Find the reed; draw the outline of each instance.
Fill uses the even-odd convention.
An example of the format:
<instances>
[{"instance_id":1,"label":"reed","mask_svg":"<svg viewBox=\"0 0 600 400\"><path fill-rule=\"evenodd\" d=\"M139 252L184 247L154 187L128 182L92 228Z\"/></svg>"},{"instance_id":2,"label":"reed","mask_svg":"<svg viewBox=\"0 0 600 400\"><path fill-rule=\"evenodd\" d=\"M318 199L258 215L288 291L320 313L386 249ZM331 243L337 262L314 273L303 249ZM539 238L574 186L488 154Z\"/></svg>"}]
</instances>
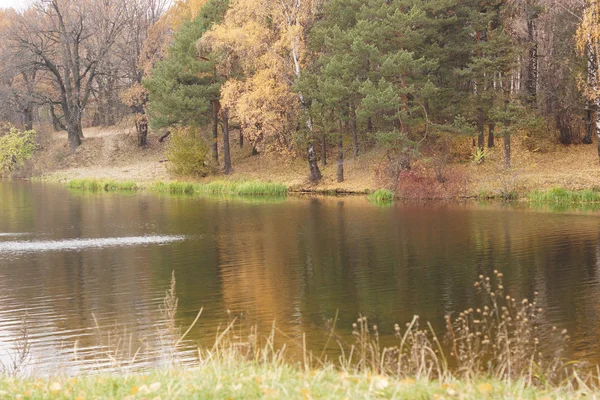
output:
<instances>
[{"instance_id":1,"label":"reed","mask_svg":"<svg viewBox=\"0 0 600 400\"><path fill-rule=\"evenodd\" d=\"M579 191L572 191L562 188L554 188L546 191L537 190L529 193L527 197L530 202L537 203L571 204L574 203L595 203L600 202L600 192L588 189Z\"/></svg>"},{"instance_id":2,"label":"reed","mask_svg":"<svg viewBox=\"0 0 600 400\"><path fill-rule=\"evenodd\" d=\"M393 202L395 198L395 194L391 191L386 189L379 189L374 192L369 194L368 197L369 201L370 201L376 204L388 204Z\"/></svg>"},{"instance_id":3,"label":"reed","mask_svg":"<svg viewBox=\"0 0 600 400\"><path fill-rule=\"evenodd\" d=\"M100 179L75 179L67 182L67 187L71 189L96 192L97 191L134 191L139 189L137 183L130 181L120 181Z\"/></svg>"},{"instance_id":4,"label":"reed","mask_svg":"<svg viewBox=\"0 0 600 400\"><path fill-rule=\"evenodd\" d=\"M286 196L289 188L285 185L277 183L253 181L230 181L218 180L207 183L195 183L174 181L169 183L159 182L155 183L149 187L150 190L158 192L176 194L186 194L190 195L197 194L225 195L248 196Z\"/></svg>"}]
</instances>

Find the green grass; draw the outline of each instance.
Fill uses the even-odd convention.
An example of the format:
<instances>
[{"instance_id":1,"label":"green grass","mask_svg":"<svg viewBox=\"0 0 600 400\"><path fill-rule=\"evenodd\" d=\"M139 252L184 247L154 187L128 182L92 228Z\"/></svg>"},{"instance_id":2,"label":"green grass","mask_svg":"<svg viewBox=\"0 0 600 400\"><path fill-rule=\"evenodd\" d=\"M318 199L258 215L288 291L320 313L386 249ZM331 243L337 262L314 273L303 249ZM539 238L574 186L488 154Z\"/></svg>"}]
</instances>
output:
<instances>
[{"instance_id":1,"label":"green grass","mask_svg":"<svg viewBox=\"0 0 600 400\"><path fill-rule=\"evenodd\" d=\"M160 182L156 182L149 187L149 190L162 193L181 194L199 194L222 195L249 196L275 196L279 197L286 196L289 188L285 185L277 183L253 181L230 181L218 180L207 183L194 183L173 181L168 183Z\"/></svg>"},{"instance_id":2,"label":"green grass","mask_svg":"<svg viewBox=\"0 0 600 400\"><path fill-rule=\"evenodd\" d=\"M395 198L395 196L393 192L389 190L385 189L380 189L368 195L369 202L370 201L377 204L388 204L393 202Z\"/></svg>"},{"instance_id":3,"label":"green grass","mask_svg":"<svg viewBox=\"0 0 600 400\"><path fill-rule=\"evenodd\" d=\"M546 191L537 190L529 193L527 197L531 202L539 203L569 204L574 203L595 203L600 202L600 192L588 189L580 191L572 191L561 188L554 188Z\"/></svg>"},{"instance_id":4,"label":"green grass","mask_svg":"<svg viewBox=\"0 0 600 400\"><path fill-rule=\"evenodd\" d=\"M67 184L68 188L77 190L92 191L134 191L140 189L136 182L130 181L117 181L105 179L76 179L68 182Z\"/></svg>"},{"instance_id":5,"label":"green grass","mask_svg":"<svg viewBox=\"0 0 600 400\"><path fill-rule=\"evenodd\" d=\"M193 369L171 369L159 370L146 374L92 375L68 378L64 376L35 379L18 379L6 378L0 379L0 398L53 399L155 399L253 399L258 398L281 399L352 399L382 398L409 399L434 399L438 398L483 399L495 398L502 399L561 399L584 398L594 393L569 389L539 389L528 387L524 382L518 381L512 383L478 378L468 381L414 379L410 378L391 378L369 373L349 373L329 366L308 370L297 365L285 363L263 362L222 358L205 362Z\"/></svg>"},{"instance_id":6,"label":"green grass","mask_svg":"<svg viewBox=\"0 0 600 400\"><path fill-rule=\"evenodd\" d=\"M139 185L132 181L118 181L102 179L75 179L67 183L68 188L76 190L90 191L94 192L101 191L123 191L148 190L160 193L187 195L209 194L214 195L245 196L273 196L282 197L287 195L289 189L285 184L267 182L251 181L231 181L219 180L206 183L180 182L181 181L163 182L158 182L148 185Z\"/></svg>"}]
</instances>

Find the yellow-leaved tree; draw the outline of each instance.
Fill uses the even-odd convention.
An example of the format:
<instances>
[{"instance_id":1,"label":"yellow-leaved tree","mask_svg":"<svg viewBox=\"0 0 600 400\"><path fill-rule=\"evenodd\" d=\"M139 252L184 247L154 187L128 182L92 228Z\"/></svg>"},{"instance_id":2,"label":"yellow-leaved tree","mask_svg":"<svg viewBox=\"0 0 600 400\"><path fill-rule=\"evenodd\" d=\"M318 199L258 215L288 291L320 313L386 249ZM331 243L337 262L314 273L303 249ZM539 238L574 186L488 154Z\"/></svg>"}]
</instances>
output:
<instances>
[{"instance_id":1,"label":"yellow-leaved tree","mask_svg":"<svg viewBox=\"0 0 600 400\"><path fill-rule=\"evenodd\" d=\"M598 138L598 154L600 159L600 92L598 79L600 70L600 23L598 19L600 16L600 0L586 0L583 17L577 33L577 45L579 52L587 57L587 76L585 80L584 89L587 98L586 109L586 126L587 132L586 136L591 138L594 127Z\"/></svg>"},{"instance_id":2,"label":"yellow-leaved tree","mask_svg":"<svg viewBox=\"0 0 600 400\"><path fill-rule=\"evenodd\" d=\"M215 26L200 39L198 46L201 54L208 49L220 53L219 73L229 78L222 88L221 97L222 107L230 112L232 117L238 120L246 138L255 145L260 144L265 147L274 147L283 152L292 150L291 133L296 131L302 117L306 122L308 160L312 181L321 179L312 142L312 125L309 117L304 112L303 95L293 92L293 83L302 73L306 60L306 32L316 16L323 0L233 0L223 22Z\"/></svg>"}]
</instances>

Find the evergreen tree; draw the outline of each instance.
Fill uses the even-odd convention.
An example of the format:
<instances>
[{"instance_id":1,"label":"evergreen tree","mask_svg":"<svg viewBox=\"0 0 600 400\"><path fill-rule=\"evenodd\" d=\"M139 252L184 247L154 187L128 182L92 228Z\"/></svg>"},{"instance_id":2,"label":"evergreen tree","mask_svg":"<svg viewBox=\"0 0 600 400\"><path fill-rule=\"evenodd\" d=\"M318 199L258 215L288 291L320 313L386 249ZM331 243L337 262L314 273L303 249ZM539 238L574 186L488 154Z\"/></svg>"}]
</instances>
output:
<instances>
[{"instance_id":1,"label":"evergreen tree","mask_svg":"<svg viewBox=\"0 0 600 400\"><path fill-rule=\"evenodd\" d=\"M224 79L217 74L215 57L212 53L199 55L195 44L212 25L221 21L228 7L227 0L210 0L200 10L194 18L183 23L175 34L166 57L157 63L143 83L149 94L149 105L148 110L152 128L159 128L176 126L199 127L208 122L212 122L213 160L218 163L218 128L220 108L220 90ZM228 157L228 140L224 140L225 154L225 173L231 169Z\"/></svg>"}]
</instances>

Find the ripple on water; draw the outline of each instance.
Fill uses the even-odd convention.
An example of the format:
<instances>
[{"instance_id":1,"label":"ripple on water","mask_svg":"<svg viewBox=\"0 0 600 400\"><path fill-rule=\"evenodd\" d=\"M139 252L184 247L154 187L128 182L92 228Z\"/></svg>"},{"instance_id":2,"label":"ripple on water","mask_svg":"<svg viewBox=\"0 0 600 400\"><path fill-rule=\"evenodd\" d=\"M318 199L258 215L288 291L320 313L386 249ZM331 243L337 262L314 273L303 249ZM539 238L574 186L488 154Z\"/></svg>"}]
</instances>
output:
<instances>
[{"instance_id":1,"label":"ripple on water","mask_svg":"<svg viewBox=\"0 0 600 400\"><path fill-rule=\"evenodd\" d=\"M157 236L121 237L107 238L70 239L49 241L12 241L0 242L0 253L25 253L74 250L113 247L121 247L151 244L161 244L175 242L184 240L186 236L173 236L159 235Z\"/></svg>"}]
</instances>

